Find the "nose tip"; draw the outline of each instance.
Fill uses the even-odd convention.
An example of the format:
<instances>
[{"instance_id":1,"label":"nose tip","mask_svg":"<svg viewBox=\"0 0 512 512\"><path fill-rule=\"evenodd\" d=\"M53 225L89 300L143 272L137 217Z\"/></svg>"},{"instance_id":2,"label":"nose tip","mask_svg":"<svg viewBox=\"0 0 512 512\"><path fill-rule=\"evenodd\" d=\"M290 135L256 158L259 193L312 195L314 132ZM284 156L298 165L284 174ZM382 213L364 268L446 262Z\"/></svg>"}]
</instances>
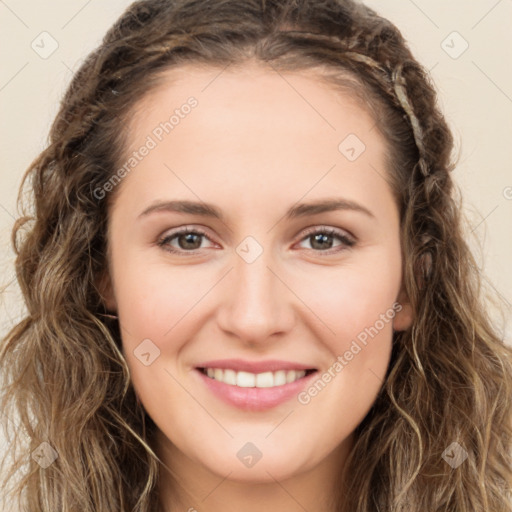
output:
<instances>
[{"instance_id":1,"label":"nose tip","mask_svg":"<svg viewBox=\"0 0 512 512\"><path fill-rule=\"evenodd\" d=\"M290 293L278 278L264 257L260 256L248 264L242 256L237 261L228 281L225 285L225 289L218 315L218 325L222 330L243 340L246 344L254 346L264 342L274 336L290 330L293 324L293 307L290 301ZM251 248L249 244L249 253Z\"/></svg>"}]
</instances>

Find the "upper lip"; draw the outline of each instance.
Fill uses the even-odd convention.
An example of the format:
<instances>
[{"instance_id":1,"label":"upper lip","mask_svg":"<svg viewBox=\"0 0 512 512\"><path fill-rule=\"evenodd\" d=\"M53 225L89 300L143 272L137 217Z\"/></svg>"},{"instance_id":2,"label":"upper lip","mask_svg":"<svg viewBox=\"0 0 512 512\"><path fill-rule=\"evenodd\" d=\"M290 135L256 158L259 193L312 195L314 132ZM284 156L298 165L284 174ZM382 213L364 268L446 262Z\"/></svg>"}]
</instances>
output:
<instances>
[{"instance_id":1,"label":"upper lip","mask_svg":"<svg viewBox=\"0 0 512 512\"><path fill-rule=\"evenodd\" d=\"M294 362L279 360L249 361L238 359L223 359L221 360L213 360L204 362L197 365L197 368L207 368L230 369L237 371L243 371L257 374L267 372L273 372L283 370L315 370L311 365L306 365Z\"/></svg>"}]
</instances>

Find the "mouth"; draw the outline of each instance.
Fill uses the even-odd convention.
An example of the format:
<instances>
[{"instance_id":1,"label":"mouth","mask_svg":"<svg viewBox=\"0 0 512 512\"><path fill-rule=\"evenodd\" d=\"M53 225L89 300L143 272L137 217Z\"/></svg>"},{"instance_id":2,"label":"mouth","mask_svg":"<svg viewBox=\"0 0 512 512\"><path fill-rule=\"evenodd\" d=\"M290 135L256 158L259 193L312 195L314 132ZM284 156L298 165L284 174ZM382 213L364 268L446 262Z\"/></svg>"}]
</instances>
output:
<instances>
[{"instance_id":1,"label":"mouth","mask_svg":"<svg viewBox=\"0 0 512 512\"><path fill-rule=\"evenodd\" d=\"M270 371L255 373L244 371L238 371L229 368L197 367L196 369L208 378L229 386L233 386L241 388L275 388L287 385L308 377L318 371L315 369L293 369Z\"/></svg>"},{"instance_id":2,"label":"mouth","mask_svg":"<svg viewBox=\"0 0 512 512\"><path fill-rule=\"evenodd\" d=\"M194 369L194 373L211 396L241 410L257 412L265 411L284 404L297 397L300 392L309 385L318 373L318 369L302 363L277 359L260 361L231 358L232 359L218 359L199 362Z\"/></svg>"},{"instance_id":3,"label":"mouth","mask_svg":"<svg viewBox=\"0 0 512 512\"><path fill-rule=\"evenodd\" d=\"M232 407L249 412L260 412L269 411L292 400L312 382L318 372L317 368L309 368L302 364L283 361L274 361L255 362L230 359L205 362L194 368L194 373L211 396L222 401Z\"/></svg>"}]
</instances>

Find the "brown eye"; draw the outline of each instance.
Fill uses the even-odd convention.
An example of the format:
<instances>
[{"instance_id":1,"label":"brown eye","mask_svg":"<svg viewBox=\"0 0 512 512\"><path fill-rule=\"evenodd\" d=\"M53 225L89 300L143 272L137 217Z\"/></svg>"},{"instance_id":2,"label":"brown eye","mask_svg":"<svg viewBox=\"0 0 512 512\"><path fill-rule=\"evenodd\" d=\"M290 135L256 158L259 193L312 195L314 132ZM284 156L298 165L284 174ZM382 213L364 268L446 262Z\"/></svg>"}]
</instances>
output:
<instances>
[{"instance_id":1,"label":"brown eye","mask_svg":"<svg viewBox=\"0 0 512 512\"><path fill-rule=\"evenodd\" d=\"M309 239L311 243L312 248L317 249L323 250L330 249L333 245L333 236L325 233L318 233L313 235L309 235Z\"/></svg>"},{"instance_id":2,"label":"brown eye","mask_svg":"<svg viewBox=\"0 0 512 512\"><path fill-rule=\"evenodd\" d=\"M334 247L336 249L334 253L355 245L355 240L344 232L331 228L314 228L314 229L306 233L306 235L301 241L309 241L312 250L316 252L325 252L330 250ZM334 244L334 239L338 239L341 243L336 246Z\"/></svg>"},{"instance_id":3,"label":"brown eye","mask_svg":"<svg viewBox=\"0 0 512 512\"><path fill-rule=\"evenodd\" d=\"M190 252L201 249L201 245L204 238L210 240L206 233L196 228L193 229L187 228L166 235L158 241L158 246L162 247L165 250L174 253Z\"/></svg>"},{"instance_id":4,"label":"brown eye","mask_svg":"<svg viewBox=\"0 0 512 512\"><path fill-rule=\"evenodd\" d=\"M186 233L184 234L174 235L177 240L178 244L181 249L196 249L200 248L202 240L201 239L202 235L197 233Z\"/></svg>"}]
</instances>

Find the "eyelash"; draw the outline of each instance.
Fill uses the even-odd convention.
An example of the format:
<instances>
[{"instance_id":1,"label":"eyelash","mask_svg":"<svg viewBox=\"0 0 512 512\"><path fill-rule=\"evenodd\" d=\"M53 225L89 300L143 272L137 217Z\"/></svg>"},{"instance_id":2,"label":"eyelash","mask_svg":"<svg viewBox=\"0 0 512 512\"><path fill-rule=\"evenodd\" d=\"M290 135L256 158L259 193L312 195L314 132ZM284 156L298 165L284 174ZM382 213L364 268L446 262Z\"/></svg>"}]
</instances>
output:
<instances>
[{"instance_id":1,"label":"eyelash","mask_svg":"<svg viewBox=\"0 0 512 512\"><path fill-rule=\"evenodd\" d=\"M302 242L314 235L321 234L334 237L339 239L345 247L339 248L332 248L325 250L308 249L308 250L327 256L345 250L354 246L356 242L353 238L336 229L328 227L316 227L307 229L303 236L299 242ZM166 235L157 241L157 245L166 251L175 254L184 255L188 253L192 256L197 254L198 249L191 251L173 249L169 244L170 241L179 236L189 234L195 234L203 236L212 242L207 233L199 228L188 228L188 227Z\"/></svg>"}]
</instances>

